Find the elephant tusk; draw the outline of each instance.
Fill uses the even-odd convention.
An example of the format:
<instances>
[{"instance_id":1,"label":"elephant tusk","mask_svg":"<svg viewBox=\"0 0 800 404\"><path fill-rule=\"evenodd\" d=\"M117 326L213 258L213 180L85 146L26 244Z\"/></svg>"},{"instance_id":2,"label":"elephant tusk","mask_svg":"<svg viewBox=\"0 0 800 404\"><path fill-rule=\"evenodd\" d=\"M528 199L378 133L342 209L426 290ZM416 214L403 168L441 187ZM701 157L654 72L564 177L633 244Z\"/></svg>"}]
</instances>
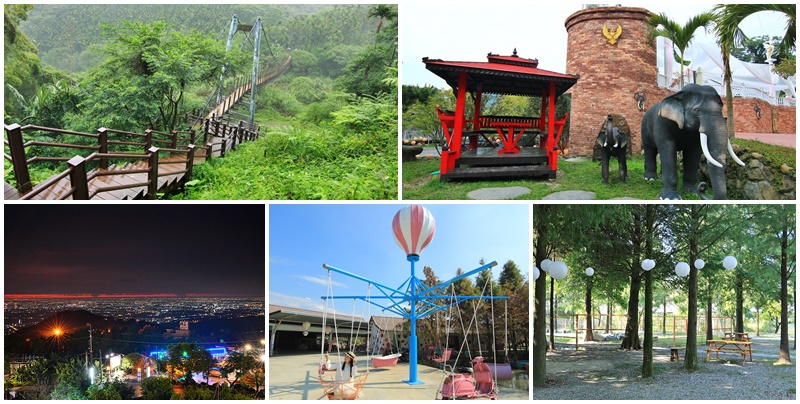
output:
<instances>
[{"instance_id":1,"label":"elephant tusk","mask_svg":"<svg viewBox=\"0 0 800 404\"><path fill-rule=\"evenodd\" d=\"M722 169L723 165L714 159L711 155L708 148L708 138L706 134L701 132L700 135L701 146L702 150L708 161L710 163Z\"/></svg>"},{"instance_id":2,"label":"elephant tusk","mask_svg":"<svg viewBox=\"0 0 800 404\"><path fill-rule=\"evenodd\" d=\"M731 156L736 163L741 166L745 166L745 162L744 164L738 157L734 151L730 142L730 140L728 140L727 145L728 151Z\"/></svg>"}]
</instances>

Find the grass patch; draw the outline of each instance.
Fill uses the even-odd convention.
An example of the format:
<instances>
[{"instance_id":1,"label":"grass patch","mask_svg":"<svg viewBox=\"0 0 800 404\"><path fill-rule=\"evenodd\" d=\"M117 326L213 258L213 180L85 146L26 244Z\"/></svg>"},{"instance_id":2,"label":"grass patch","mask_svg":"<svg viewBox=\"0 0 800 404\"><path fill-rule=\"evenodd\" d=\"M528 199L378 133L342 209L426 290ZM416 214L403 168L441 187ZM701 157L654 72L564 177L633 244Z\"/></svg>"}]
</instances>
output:
<instances>
[{"instance_id":1,"label":"grass patch","mask_svg":"<svg viewBox=\"0 0 800 404\"><path fill-rule=\"evenodd\" d=\"M291 127L267 132L265 137L242 145L224 158L213 159L196 167L193 181L188 182L184 193L171 197L175 199L201 199L208 200L231 199L266 200L328 200L397 199L397 172L396 133L373 133L370 138L342 133L338 131L304 126L303 130Z\"/></svg>"},{"instance_id":2,"label":"grass patch","mask_svg":"<svg viewBox=\"0 0 800 404\"><path fill-rule=\"evenodd\" d=\"M772 167L778 169L783 163L793 168L796 168L796 149L793 148L763 143L755 140L742 139L736 138L731 141L732 144L749 149L752 152L757 152L761 154L765 157Z\"/></svg>"},{"instance_id":3,"label":"grass patch","mask_svg":"<svg viewBox=\"0 0 800 404\"><path fill-rule=\"evenodd\" d=\"M647 200L657 199L661 189L661 181L644 181L644 156L637 155L628 160L628 178L626 184L620 184L616 163L612 162L609 178L609 185L602 184L600 163L589 160L577 161L570 159L560 160L556 181L550 181L545 178L491 181L462 181L445 183L436 178L430 178L430 173L439 170L439 159L420 159L416 161L403 163L403 199L440 199L444 200L467 199L467 193L480 188L521 186L531 189L531 193L517 197L516 200L537 200L555 192L574 190L594 192L597 200L625 197ZM697 195L689 193L682 194L684 199L700 199Z\"/></svg>"}]
</instances>

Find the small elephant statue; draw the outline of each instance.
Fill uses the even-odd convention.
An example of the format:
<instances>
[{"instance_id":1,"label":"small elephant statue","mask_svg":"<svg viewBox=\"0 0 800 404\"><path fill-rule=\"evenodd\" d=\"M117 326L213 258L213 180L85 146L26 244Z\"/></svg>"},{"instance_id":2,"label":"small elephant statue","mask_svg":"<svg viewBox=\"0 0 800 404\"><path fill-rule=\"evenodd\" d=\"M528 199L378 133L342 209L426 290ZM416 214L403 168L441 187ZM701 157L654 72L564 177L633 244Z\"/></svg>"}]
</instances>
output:
<instances>
[{"instance_id":1,"label":"small elephant statue","mask_svg":"<svg viewBox=\"0 0 800 404\"><path fill-rule=\"evenodd\" d=\"M700 156L704 154L708 163L714 199L726 199L726 181L725 166L727 153L738 165L745 165L734 153L727 134L726 117L722 116L723 104L721 98L713 87L689 83L680 91L665 98L651 107L644 115L641 128L642 144L645 156L645 180L653 180L657 178L656 156L659 152L661 157L662 185L660 199L682 199L677 189L677 151L683 151L683 190L691 192L697 192L702 199L709 199L704 191L708 186L704 183L698 184Z\"/></svg>"},{"instance_id":2,"label":"small elephant statue","mask_svg":"<svg viewBox=\"0 0 800 404\"><path fill-rule=\"evenodd\" d=\"M608 115L607 118L605 129L600 131L597 137L597 145L600 147L602 155L601 159L602 173L602 180L603 184L608 184L609 172L609 166L611 157L616 157L618 160L620 183L626 183L627 175L627 166L626 157L628 142L628 136L613 125L613 115Z\"/></svg>"}]
</instances>

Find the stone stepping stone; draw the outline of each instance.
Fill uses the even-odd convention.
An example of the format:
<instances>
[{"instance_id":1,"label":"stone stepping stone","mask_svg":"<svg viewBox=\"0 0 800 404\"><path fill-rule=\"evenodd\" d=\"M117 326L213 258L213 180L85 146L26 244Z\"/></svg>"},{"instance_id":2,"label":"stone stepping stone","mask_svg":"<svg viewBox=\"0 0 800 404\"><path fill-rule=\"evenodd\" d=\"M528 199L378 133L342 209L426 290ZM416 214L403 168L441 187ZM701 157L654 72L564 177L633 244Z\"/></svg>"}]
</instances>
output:
<instances>
[{"instance_id":1,"label":"stone stepping stone","mask_svg":"<svg viewBox=\"0 0 800 404\"><path fill-rule=\"evenodd\" d=\"M641 199L630 197L619 197L615 198L611 198L608 200L639 200Z\"/></svg>"},{"instance_id":2,"label":"stone stepping stone","mask_svg":"<svg viewBox=\"0 0 800 404\"><path fill-rule=\"evenodd\" d=\"M595 198L596 194L592 192L584 191L576 191L566 191L556 192L548 195L542 198L544 200L591 200Z\"/></svg>"},{"instance_id":3,"label":"stone stepping stone","mask_svg":"<svg viewBox=\"0 0 800 404\"><path fill-rule=\"evenodd\" d=\"M530 193L531 191L529 188L518 186L512 187L483 188L471 191L467 194L468 198L475 200L490 200L509 199Z\"/></svg>"}]
</instances>

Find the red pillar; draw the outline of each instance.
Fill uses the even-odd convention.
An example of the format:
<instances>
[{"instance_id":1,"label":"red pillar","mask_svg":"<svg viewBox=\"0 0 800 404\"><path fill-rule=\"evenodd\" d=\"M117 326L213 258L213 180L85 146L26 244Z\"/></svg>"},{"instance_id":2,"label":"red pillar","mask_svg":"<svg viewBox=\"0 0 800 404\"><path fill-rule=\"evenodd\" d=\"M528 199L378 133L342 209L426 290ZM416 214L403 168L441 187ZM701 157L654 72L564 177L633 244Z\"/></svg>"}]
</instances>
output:
<instances>
[{"instance_id":1,"label":"red pillar","mask_svg":"<svg viewBox=\"0 0 800 404\"><path fill-rule=\"evenodd\" d=\"M465 110L467 75L466 71L459 74L459 80L455 114L455 118L451 140L448 146L448 151L442 153L440 165L440 175L449 173L455 167L456 161L461 156L462 135L465 124L464 114Z\"/></svg>"},{"instance_id":2,"label":"red pillar","mask_svg":"<svg viewBox=\"0 0 800 404\"><path fill-rule=\"evenodd\" d=\"M551 171L550 178L555 180L555 173L557 169L557 152L554 150L557 145L555 144L555 127L554 123L555 119L555 82L550 82L548 101L549 108L547 121L548 145L548 158Z\"/></svg>"}]
</instances>

